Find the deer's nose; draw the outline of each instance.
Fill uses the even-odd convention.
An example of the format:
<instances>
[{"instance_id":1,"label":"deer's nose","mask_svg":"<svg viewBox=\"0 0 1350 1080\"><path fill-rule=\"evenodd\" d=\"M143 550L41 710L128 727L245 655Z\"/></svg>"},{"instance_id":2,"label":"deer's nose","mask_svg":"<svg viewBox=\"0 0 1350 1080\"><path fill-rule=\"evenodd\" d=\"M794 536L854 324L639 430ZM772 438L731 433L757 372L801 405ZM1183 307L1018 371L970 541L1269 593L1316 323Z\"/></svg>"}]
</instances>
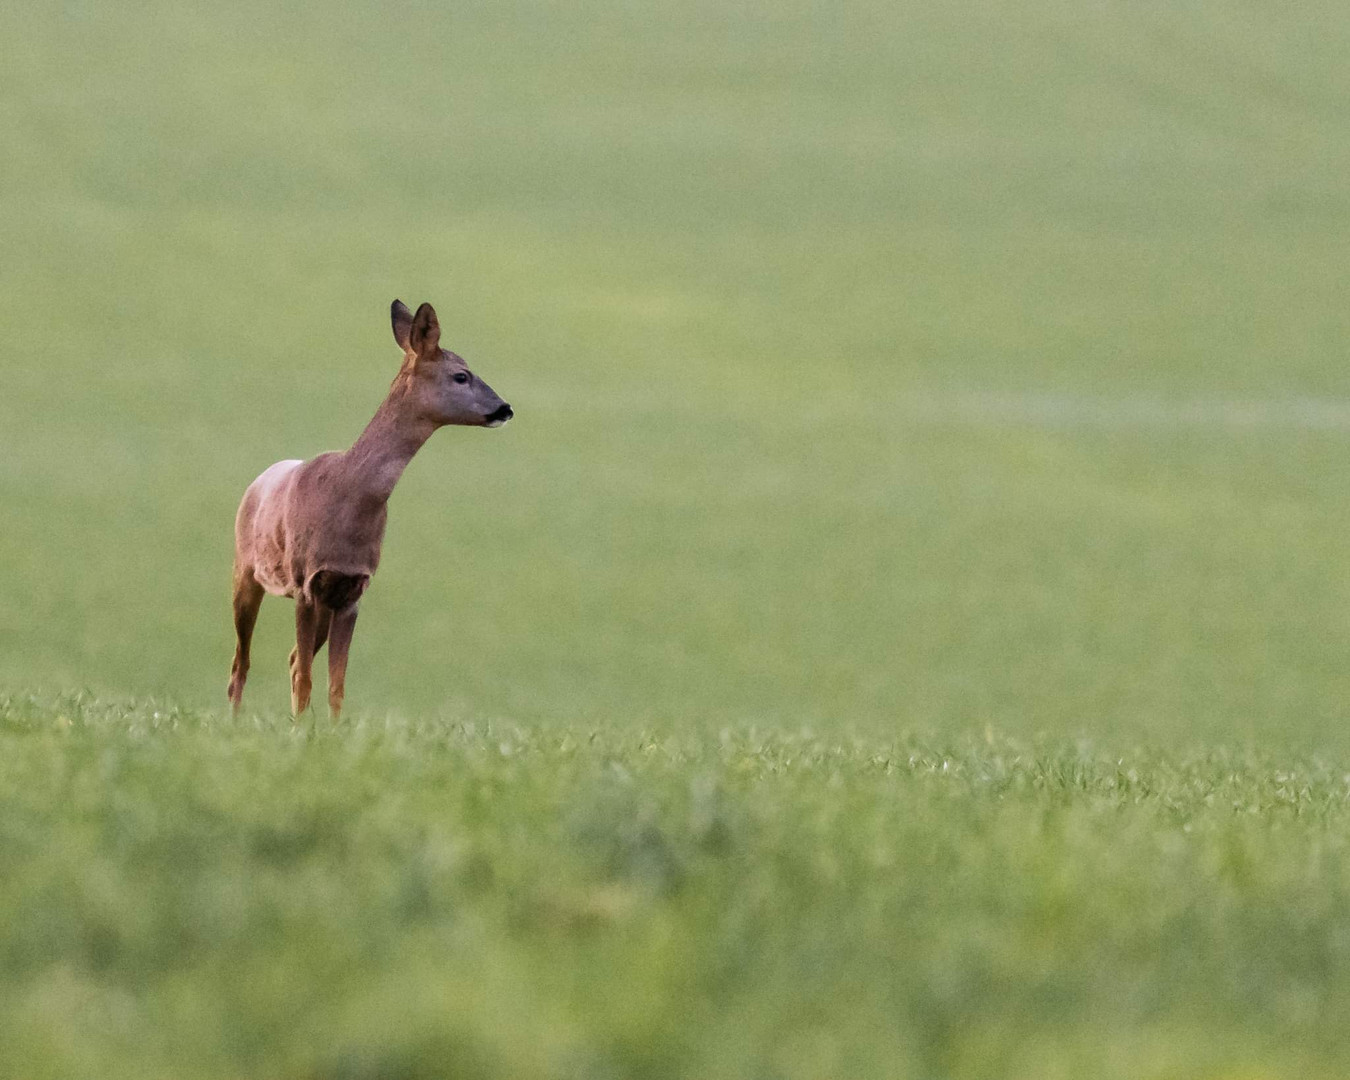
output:
<instances>
[{"instance_id":1,"label":"deer's nose","mask_svg":"<svg viewBox=\"0 0 1350 1080\"><path fill-rule=\"evenodd\" d=\"M485 424L488 426L498 426L513 418L513 411L510 405L506 403L503 403L485 418Z\"/></svg>"}]
</instances>

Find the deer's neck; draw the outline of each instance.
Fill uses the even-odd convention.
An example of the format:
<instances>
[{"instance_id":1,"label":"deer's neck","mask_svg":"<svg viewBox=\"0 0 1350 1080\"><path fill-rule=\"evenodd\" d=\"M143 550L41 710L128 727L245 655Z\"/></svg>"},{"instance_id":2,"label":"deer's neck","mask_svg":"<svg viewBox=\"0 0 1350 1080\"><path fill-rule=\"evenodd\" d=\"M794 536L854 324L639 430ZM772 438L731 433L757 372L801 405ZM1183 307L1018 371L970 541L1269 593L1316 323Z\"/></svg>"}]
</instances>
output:
<instances>
[{"instance_id":1,"label":"deer's neck","mask_svg":"<svg viewBox=\"0 0 1350 1080\"><path fill-rule=\"evenodd\" d=\"M407 465L435 431L436 425L429 420L421 420L412 415L406 399L395 387L361 435L345 455L347 468L357 495L364 500L382 504L387 501Z\"/></svg>"}]
</instances>

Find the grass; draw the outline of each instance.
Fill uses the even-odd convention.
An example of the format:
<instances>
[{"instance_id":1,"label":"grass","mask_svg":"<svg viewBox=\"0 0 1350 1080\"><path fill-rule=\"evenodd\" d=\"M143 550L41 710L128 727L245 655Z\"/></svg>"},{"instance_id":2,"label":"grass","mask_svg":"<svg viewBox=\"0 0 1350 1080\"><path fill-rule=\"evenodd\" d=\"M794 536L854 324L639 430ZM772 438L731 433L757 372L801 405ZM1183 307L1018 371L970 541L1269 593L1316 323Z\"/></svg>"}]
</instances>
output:
<instances>
[{"instance_id":1,"label":"grass","mask_svg":"<svg viewBox=\"0 0 1350 1080\"><path fill-rule=\"evenodd\" d=\"M727 4L517 0L476 9L410 5L67 3L0 10L0 785L0 1071L15 1075L536 1076L1268 1077L1338 1075L1347 987L1343 864L1350 449L1344 270L1350 212L1350 17L1328 0L1289 11L1264 3ZM384 561L356 628L344 724L284 718L290 607L264 604L244 716L227 721L229 525L245 485L272 461L349 445L375 408L398 362L385 317L391 298L436 302L446 337L517 409L506 429L437 434L395 493Z\"/></svg>"},{"instance_id":2,"label":"grass","mask_svg":"<svg viewBox=\"0 0 1350 1080\"><path fill-rule=\"evenodd\" d=\"M1108 751L1084 742L977 737L871 738L836 730L526 727L507 723L364 721L334 732L324 722L230 721L181 709L74 698L2 702L6 810L0 830L5 969L0 1014L8 1075L183 1076L342 1077L501 1076L949 1076L953 1077L1338 1076L1345 1057L1350 960L1350 777L1326 760L1208 747ZM61 844L50 842L54 806L60 806Z\"/></svg>"}]
</instances>

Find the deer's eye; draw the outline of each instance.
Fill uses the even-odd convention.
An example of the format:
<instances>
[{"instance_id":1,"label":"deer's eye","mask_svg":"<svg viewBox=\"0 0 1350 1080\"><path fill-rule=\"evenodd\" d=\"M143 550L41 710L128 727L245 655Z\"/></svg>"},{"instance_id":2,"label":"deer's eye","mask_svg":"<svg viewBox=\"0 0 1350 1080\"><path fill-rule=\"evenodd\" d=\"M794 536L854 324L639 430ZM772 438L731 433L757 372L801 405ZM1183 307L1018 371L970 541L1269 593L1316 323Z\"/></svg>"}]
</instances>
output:
<instances>
[{"instance_id":1,"label":"deer's eye","mask_svg":"<svg viewBox=\"0 0 1350 1080\"><path fill-rule=\"evenodd\" d=\"M469 380L469 376L467 372L463 371L458 371L453 376L453 381L459 384L466 384Z\"/></svg>"}]
</instances>

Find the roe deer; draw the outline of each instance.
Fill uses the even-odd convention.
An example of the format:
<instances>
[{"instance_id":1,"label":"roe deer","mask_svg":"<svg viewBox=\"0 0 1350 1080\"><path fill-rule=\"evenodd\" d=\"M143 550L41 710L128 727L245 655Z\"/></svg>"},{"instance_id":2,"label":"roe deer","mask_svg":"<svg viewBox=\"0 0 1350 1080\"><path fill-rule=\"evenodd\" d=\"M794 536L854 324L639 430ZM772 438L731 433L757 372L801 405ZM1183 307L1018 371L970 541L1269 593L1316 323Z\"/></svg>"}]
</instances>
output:
<instances>
[{"instance_id":1,"label":"roe deer","mask_svg":"<svg viewBox=\"0 0 1350 1080\"><path fill-rule=\"evenodd\" d=\"M237 643L227 695L237 714L249 668L251 637L264 593L295 598L296 644L290 655L292 711L298 717L309 705L313 656L329 642L329 710L336 721L343 703L347 658L361 597L378 566L387 517L387 501L407 464L437 428L447 425L497 427L513 417L512 409L484 382L469 371L460 356L440 348L440 327L433 307L424 302L414 315L397 299L391 306L392 333L406 355L386 399L349 451L324 453L308 461L284 460L269 467L247 488L236 516L233 603Z\"/></svg>"}]
</instances>

